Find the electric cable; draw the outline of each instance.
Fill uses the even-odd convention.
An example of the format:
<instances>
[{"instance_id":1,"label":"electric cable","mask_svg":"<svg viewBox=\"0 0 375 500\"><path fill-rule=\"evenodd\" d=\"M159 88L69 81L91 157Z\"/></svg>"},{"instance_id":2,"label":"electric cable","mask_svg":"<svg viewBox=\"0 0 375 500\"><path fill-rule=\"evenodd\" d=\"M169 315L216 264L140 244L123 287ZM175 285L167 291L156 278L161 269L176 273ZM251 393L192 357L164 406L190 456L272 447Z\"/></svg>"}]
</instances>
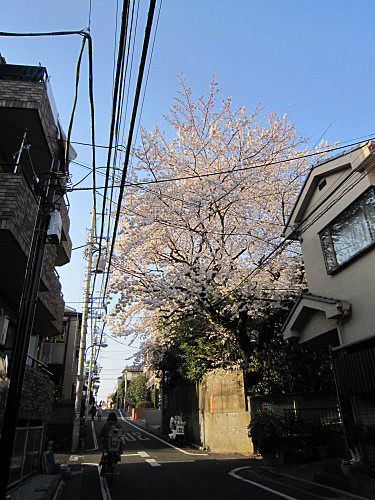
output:
<instances>
[{"instance_id":1,"label":"electric cable","mask_svg":"<svg viewBox=\"0 0 375 500\"><path fill-rule=\"evenodd\" d=\"M121 27L118 52L116 72L112 106L112 112L109 137L109 145L107 159L107 167L105 180L104 195L102 209L102 213L105 213L105 201L109 182L112 148L115 126L116 112L119 84L121 76L122 61L123 59L126 40L128 18L129 0L123 0ZM103 237L104 225L101 224L99 240L99 256L101 251L101 242Z\"/></svg>"},{"instance_id":2,"label":"electric cable","mask_svg":"<svg viewBox=\"0 0 375 500\"><path fill-rule=\"evenodd\" d=\"M156 0L150 0L149 10L148 15L140 64L138 74L135 96L133 106L133 110L129 128L129 132L122 176L119 193L117 210L116 214L110 251L108 259L108 267L104 289L104 293L106 292L108 284L111 261L113 253L120 213L121 204L124 190L130 153L137 111L143 76L151 30Z\"/></svg>"},{"instance_id":3,"label":"electric cable","mask_svg":"<svg viewBox=\"0 0 375 500\"><path fill-rule=\"evenodd\" d=\"M272 162L268 162L260 164L239 167L235 166L231 169L206 173L202 173L198 175L190 175L178 177L164 178L153 180L133 182L132 186L141 186L161 183L176 182L186 180L197 179L207 177L212 177L225 174L230 174L249 170L262 168L279 164L284 164L293 161L316 156L321 156L325 154L361 144L362 141L343 146L338 146L329 148L322 151L312 152L282 159ZM78 188L77 190L90 190L92 188ZM96 188L98 190L104 189L104 185ZM115 187L121 187L119 185Z\"/></svg>"}]
</instances>

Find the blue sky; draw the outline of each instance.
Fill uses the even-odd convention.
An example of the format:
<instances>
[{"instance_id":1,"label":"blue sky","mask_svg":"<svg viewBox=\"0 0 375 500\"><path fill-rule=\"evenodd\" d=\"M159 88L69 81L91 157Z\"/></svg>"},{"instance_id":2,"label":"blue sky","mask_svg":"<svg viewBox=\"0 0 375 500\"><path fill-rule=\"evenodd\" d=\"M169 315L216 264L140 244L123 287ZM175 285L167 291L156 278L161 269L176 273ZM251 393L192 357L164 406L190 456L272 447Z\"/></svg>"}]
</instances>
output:
<instances>
[{"instance_id":1,"label":"blue sky","mask_svg":"<svg viewBox=\"0 0 375 500\"><path fill-rule=\"evenodd\" d=\"M193 86L197 96L205 91L214 72L224 97L231 95L236 106L245 105L250 113L259 102L267 110L273 110L281 114L287 113L301 134L309 138L311 146L323 135L330 142L350 143L375 134L374 112L375 108L374 3L369 0L254 0L163 0L141 120L143 126L150 128L156 123L164 129L163 118L178 90L178 70L182 71L188 84ZM67 129L73 100L75 71L81 40L78 36L67 37L23 38L0 37L0 51L10 64L46 65L63 128ZM97 144L107 145L111 112L113 69L115 51L116 0L96 0L92 2L91 25L94 59L94 90ZM33 32L83 29L88 25L89 1L1 0L0 32ZM82 249L73 251L72 262L59 270L65 299L69 305L81 311L85 265ZM91 193L79 191L69 194L72 247L79 247L85 243L90 224L92 201ZM103 371L100 397L104 397L115 385L117 377L136 349L111 341L102 356ZM87 74L87 59L85 55L81 72L78 104L72 138L76 142L90 142L90 127ZM148 2L140 0L138 32L139 40L143 37ZM91 164L90 147L76 146L79 162ZM72 182L76 183L87 174L87 170L71 164ZM97 149L97 165L106 165L106 150ZM139 57L135 57L133 75L137 74ZM81 186L91 187L89 177ZM156 17L160 4L157 0Z\"/></svg>"}]
</instances>

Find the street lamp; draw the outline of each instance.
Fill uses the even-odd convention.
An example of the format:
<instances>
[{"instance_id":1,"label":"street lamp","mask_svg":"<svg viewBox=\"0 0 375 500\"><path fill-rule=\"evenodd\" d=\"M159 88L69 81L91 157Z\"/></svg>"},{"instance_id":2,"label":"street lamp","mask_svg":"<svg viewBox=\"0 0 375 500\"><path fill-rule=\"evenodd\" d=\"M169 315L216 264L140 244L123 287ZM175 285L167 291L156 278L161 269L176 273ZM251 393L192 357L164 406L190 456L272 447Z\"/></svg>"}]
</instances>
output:
<instances>
[{"instance_id":1,"label":"street lamp","mask_svg":"<svg viewBox=\"0 0 375 500\"><path fill-rule=\"evenodd\" d=\"M108 344L104 343L95 343L94 341L94 343L90 345L90 346L86 348L86 354L88 350L93 347L104 348L108 347Z\"/></svg>"}]
</instances>

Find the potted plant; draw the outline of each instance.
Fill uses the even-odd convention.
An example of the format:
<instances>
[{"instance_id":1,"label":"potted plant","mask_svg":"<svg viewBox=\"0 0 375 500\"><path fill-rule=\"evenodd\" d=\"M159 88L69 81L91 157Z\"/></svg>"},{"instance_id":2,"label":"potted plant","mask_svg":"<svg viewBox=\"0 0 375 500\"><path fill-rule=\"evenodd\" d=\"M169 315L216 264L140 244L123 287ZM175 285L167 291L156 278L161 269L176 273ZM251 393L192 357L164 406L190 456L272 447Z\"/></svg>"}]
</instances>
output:
<instances>
[{"instance_id":1,"label":"potted plant","mask_svg":"<svg viewBox=\"0 0 375 500\"><path fill-rule=\"evenodd\" d=\"M313 432L313 441L315 445L316 452L319 458L324 459L328 457L329 442L330 438L329 426L319 425L314 427Z\"/></svg>"},{"instance_id":2,"label":"potted plant","mask_svg":"<svg viewBox=\"0 0 375 500\"><path fill-rule=\"evenodd\" d=\"M370 471L368 465L364 462L359 450L356 446L354 449L349 449L350 457L348 460L343 460L341 464L341 468L344 476L355 475L353 474L362 475L368 475Z\"/></svg>"},{"instance_id":3,"label":"potted plant","mask_svg":"<svg viewBox=\"0 0 375 500\"><path fill-rule=\"evenodd\" d=\"M254 450L260 453L269 466L271 461L275 462L276 454L280 451L281 443L285 433L285 424L284 419L271 411L266 409L260 409L255 412L251 419L249 426L249 435L252 439L254 447Z\"/></svg>"}]
</instances>

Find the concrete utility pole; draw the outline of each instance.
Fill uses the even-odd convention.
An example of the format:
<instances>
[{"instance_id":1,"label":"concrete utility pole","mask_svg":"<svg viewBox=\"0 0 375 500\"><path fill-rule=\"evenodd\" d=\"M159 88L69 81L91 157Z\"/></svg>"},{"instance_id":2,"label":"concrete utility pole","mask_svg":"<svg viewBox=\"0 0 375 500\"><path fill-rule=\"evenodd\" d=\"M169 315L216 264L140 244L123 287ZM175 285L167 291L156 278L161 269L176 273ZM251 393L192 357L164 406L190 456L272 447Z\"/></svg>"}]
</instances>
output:
<instances>
[{"instance_id":1,"label":"concrete utility pole","mask_svg":"<svg viewBox=\"0 0 375 500\"><path fill-rule=\"evenodd\" d=\"M128 377L128 371L126 366L124 377L125 381L124 386L124 407L126 413L127 401L127 395Z\"/></svg>"},{"instance_id":2,"label":"concrete utility pole","mask_svg":"<svg viewBox=\"0 0 375 500\"><path fill-rule=\"evenodd\" d=\"M86 337L89 301L91 276L92 272L92 262L93 250L94 232L96 217L95 211L93 207L92 213L91 226L89 235L87 261L86 274L83 305L81 333L79 356L76 391L75 404L75 410L73 426L72 443L72 451L77 452L79 445L80 420L82 396L84 380L84 367L86 347Z\"/></svg>"},{"instance_id":3,"label":"concrete utility pole","mask_svg":"<svg viewBox=\"0 0 375 500\"><path fill-rule=\"evenodd\" d=\"M90 405L90 397L91 393L92 377L93 365L94 353L95 349L93 348L97 345L96 340L96 324L97 318L95 314L94 324L91 336L91 350L89 366L88 381L87 387L86 408L86 409L85 413L87 417L89 415Z\"/></svg>"}]
</instances>

